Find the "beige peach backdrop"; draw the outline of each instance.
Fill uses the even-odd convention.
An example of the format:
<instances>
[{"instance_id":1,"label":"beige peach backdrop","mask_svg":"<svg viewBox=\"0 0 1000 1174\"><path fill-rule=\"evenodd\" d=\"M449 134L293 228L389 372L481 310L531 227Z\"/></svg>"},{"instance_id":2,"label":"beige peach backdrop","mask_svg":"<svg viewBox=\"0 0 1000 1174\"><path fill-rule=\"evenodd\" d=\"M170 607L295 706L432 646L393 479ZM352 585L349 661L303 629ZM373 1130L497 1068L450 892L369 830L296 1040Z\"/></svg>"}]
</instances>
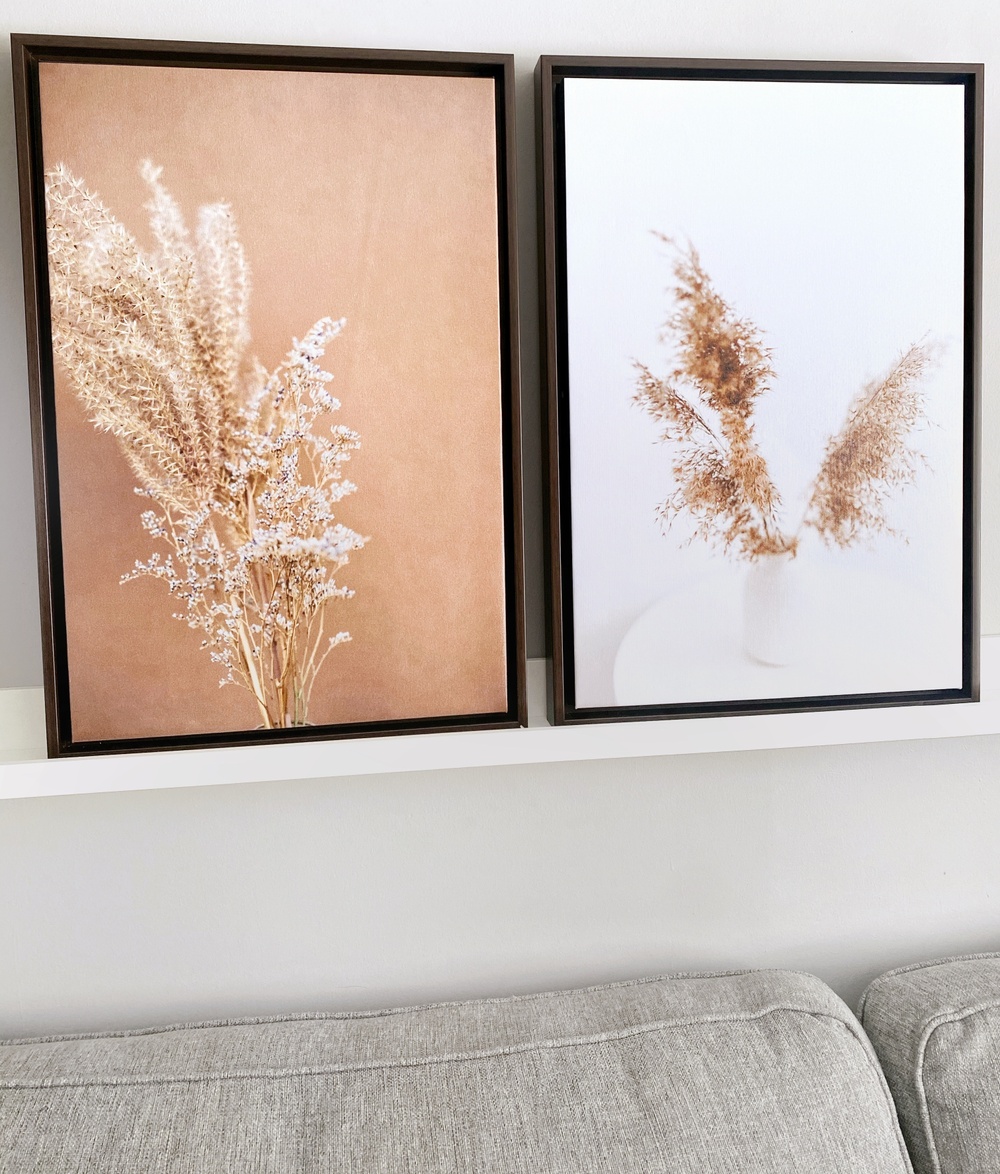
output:
<instances>
[{"instance_id":1,"label":"beige peach backdrop","mask_svg":"<svg viewBox=\"0 0 1000 1174\"><path fill-rule=\"evenodd\" d=\"M372 539L338 575L357 595L334 603L333 627L350 630L353 642L334 650L317 682L309 717L320 724L502 711L506 700L496 177L493 83L489 79L95 65L43 64L41 78L44 165L66 162L146 246L151 244L138 165L146 157L163 166L163 179L192 223L200 203L229 201L253 272L252 350L271 369L320 316L347 317L345 333L332 342L323 365L336 376L332 389L343 405L336 419L360 432L363 446L346 467L359 492L341 502L339 520ZM138 522L143 503L114 441L91 426L65 379L57 372L57 419L73 738L91 740L249 729L256 721L251 695L234 686L219 689L217 669L199 648L200 635L170 615L178 609L159 580L119 584L120 575L155 547Z\"/></svg>"}]
</instances>

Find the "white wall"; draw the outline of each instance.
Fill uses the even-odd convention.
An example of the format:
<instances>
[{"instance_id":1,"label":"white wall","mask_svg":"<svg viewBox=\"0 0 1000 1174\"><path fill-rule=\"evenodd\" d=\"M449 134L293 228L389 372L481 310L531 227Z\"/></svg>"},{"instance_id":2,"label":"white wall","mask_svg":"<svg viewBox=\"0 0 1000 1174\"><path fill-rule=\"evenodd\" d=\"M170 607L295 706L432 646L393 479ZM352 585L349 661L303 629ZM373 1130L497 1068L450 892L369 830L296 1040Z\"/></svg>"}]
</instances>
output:
<instances>
[{"instance_id":1,"label":"white wall","mask_svg":"<svg viewBox=\"0 0 1000 1174\"><path fill-rule=\"evenodd\" d=\"M289 1009L370 1006L409 1000L566 985L679 968L779 965L811 969L853 1001L867 978L890 965L946 952L1000 948L1000 861L994 829L1000 819L996 738L460 772L14 801L0 807L0 1036ZM988 80L986 229L984 451L995 451L1000 427L996 315L999 269L993 217L998 201L992 70L1000 67L1000 14L992 0L842 0L821 6L794 0L617 0L512 0L340 3L76 0L0 0L0 30L191 39L515 51L521 75L518 96L530 638L534 654L541 652L542 585L534 270L532 68L539 52L827 59L985 60ZM0 80L0 350L8 377L0 385L5 425L0 431L0 583L0 687L40 683L14 155L6 57ZM983 504L983 631L1000 633L1000 470L985 460Z\"/></svg>"}]
</instances>

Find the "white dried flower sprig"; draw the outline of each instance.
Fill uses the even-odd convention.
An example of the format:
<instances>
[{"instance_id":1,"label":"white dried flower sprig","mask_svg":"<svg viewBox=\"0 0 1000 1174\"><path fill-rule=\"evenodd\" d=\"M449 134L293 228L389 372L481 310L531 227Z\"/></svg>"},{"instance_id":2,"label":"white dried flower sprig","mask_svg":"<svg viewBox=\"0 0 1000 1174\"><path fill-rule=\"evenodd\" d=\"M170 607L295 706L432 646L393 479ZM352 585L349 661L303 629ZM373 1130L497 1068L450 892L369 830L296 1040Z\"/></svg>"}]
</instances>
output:
<instances>
[{"instance_id":1,"label":"white dried flower sprig","mask_svg":"<svg viewBox=\"0 0 1000 1174\"><path fill-rule=\"evenodd\" d=\"M333 506L357 488L342 476L342 466L360 445L358 434L339 424L322 431L323 417L341 407L326 389L333 377L317 363L346 322L320 319L272 374L248 356L249 269L227 204L202 206L193 240L177 205L160 181L161 169L146 161L140 169L152 195L147 207L157 250L147 257L117 218L61 163L46 175L48 245L54 350L96 427L114 434L140 483L136 491L157 505L140 516L145 531L171 549L138 561L122 582L148 575L162 580L184 609L174 615L204 633L203 646L224 671L220 684L238 683L253 695L265 728L304 724L316 676L333 648L351 638L346 631L326 632L327 604L353 595L334 575L367 540L335 520Z\"/></svg>"}]
</instances>

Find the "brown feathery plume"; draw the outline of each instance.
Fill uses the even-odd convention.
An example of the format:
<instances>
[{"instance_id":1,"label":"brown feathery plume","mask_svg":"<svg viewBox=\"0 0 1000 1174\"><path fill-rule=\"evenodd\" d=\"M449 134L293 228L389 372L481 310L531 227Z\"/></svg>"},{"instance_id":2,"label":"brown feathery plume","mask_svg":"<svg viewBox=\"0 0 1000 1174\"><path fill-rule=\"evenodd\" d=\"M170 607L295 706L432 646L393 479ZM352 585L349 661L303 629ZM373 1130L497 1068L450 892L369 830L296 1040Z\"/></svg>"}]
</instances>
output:
<instances>
[{"instance_id":1,"label":"brown feathery plume","mask_svg":"<svg viewBox=\"0 0 1000 1174\"><path fill-rule=\"evenodd\" d=\"M771 354L751 320L739 317L715 290L694 248L680 249L669 237L655 234L674 250L675 309L662 328L659 340L674 342L678 359L668 379L660 379L640 362L633 400L662 425L661 440L672 445L675 489L656 511L667 528L678 515L686 514L696 522L693 537L719 543L725 552L750 562L762 555L796 551L803 526L813 527L828 544L847 548L865 536L897 533L888 525L887 508L892 491L913 481L922 457L909 443L910 432L925 418L925 401L918 384L933 360L933 348L926 344L912 344L884 377L866 385L852 405L843 428L831 438L813 485L802 525L793 535L781 531L776 514L781 500L754 439L753 408L774 377ZM701 411L683 393L691 388Z\"/></svg>"},{"instance_id":2,"label":"brown feathery plume","mask_svg":"<svg viewBox=\"0 0 1000 1174\"><path fill-rule=\"evenodd\" d=\"M847 548L865 536L879 533L896 534L887 520L887 505L892 490L913 482L922 457L909 443L909 435L925 416L925 400L918 384L935 357L927 344L912 344L883 377L866 384L849 409L845 423L839 432L830 439L808 503L803 525L814 527L827 544Z\"/></svg>"},{"instance_id":3,"label":"brown feathery plume","mask_svg":"<svg viewBox=\"0 0 1000 1174\"><path fill-rule=\"evenodd\" d=\"M638 377L634 400L664 426L661 438L676 448L672 471L677 488L657 510L666 527L682 512L695 519L695 536L713 542L742 559L752 560L763 554L795 549L795 541L782 534L776 517L780 499L755 440L752 416L756 400L769 389L774 373L769 352L752 321L737 316L730 305L716 292L693 246L681 251L668 236L657 235L674 249L675 311L661 329L661 341L674 340L678 361L668 380L657 379L646 366L636 362ZM682 392L689 387L703 407L701 413Z\"/></svg>"},{"instance_id":4,"label":"brown feathery plume","mask_svg":"<svg viewBox=\"0 0 1000 1174\"><path fill-rule=\"evenodd\" d=\"M334 520L333 506L357 487L342 477L342 465L361 444L356 433L339 424L321 432L321 418L341 407L325 388L333 377L316 362L345 323L321 318L271 375L248 355L249 269L227 204L204 206L192 240L176 202L160 182L161 169L146 161L140 169L152 195L147 207L156 248L149 256L92 192L62 164L46 174L47 230L54 352L96 427L113 434L138 481L136 492L156 504L140 518L146 531L170 549L137 563L122 581L148 576L161 579L186 609L175 616L204 633L202 646L224 671L220 684L238 684L252 693L264 728L304 724L317 674L332 649L350 638L348 632L326 633L327 604L354 594L333 576L367 540Z\"/></svg>"}]
</instances>

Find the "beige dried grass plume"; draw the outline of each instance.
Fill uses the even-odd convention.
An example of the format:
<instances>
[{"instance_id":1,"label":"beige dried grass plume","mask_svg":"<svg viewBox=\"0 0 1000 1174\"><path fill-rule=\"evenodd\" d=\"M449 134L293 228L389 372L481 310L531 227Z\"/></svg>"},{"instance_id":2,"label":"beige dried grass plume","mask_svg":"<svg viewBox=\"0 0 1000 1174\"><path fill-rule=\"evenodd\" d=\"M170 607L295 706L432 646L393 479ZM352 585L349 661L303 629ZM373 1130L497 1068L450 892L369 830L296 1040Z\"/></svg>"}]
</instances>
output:
<instances>
[{"instance_id":1,"label":"beige dried grass plume","mask_svg":"<svg viewBox=\"0 0 1000 1174\"><path fill-rule=\"evenodd\" d=\"M329 604L354 593L336 583L335 574L366 540L334 519L333 506L357 487L342 477L342 466L361 442L356 433L341 425L323 428L326 415L341 407L325 388L333 377L316 362L345 323L321 318L270 375L248 352L250 273L231 210L223 203L201 207L193 236L151 161L140 167L151 194L147 208L156 249L146 255L120 221L62 163L45 175L53 350L95 426L114 435L139 483L136 490L154 504L141 515L145 529L168 548L136 563L123 581L147 575L162 579L185 609L176 616L204 633L203 646L224 671L220 684L238 683L253 695L262 727L303 725L318 672L332 648L350 638L347 632L326 633Z\"/></svg>"},{"instance_id":2,"label":"beige dried grass plume","mask_svg":"<svg viewBox=\"0 0 1000 1174\"><path fill-rule=\"evenodd\" d=\"M923 457L911 444L911 433L926 417L920 382L934 359L934 348L926 342L913 343L882 377L866 385L850 407L843 427L828 441L821 467L810 487L806 511L798 528L790 532L780 525L778 514L781 500L755 439L753 413L758 398L769 390L774 376L771 351L750 319L740 318L713 286L694 247L679 248L670 238L655 234L674 249L675 309L662 328L660 339L674 344L676 363L669 375L662 379L638 361L634 401L662 425L661 440L671 445L674 491L656 510L666 528L681 514L694 520L694 534L737 558L750 562L766 554L796 552L804 526L814 528L827 544L845 548L880 533L895 534L887 519L892 491L912 482Z\"/></svg>"}]
</instances>

